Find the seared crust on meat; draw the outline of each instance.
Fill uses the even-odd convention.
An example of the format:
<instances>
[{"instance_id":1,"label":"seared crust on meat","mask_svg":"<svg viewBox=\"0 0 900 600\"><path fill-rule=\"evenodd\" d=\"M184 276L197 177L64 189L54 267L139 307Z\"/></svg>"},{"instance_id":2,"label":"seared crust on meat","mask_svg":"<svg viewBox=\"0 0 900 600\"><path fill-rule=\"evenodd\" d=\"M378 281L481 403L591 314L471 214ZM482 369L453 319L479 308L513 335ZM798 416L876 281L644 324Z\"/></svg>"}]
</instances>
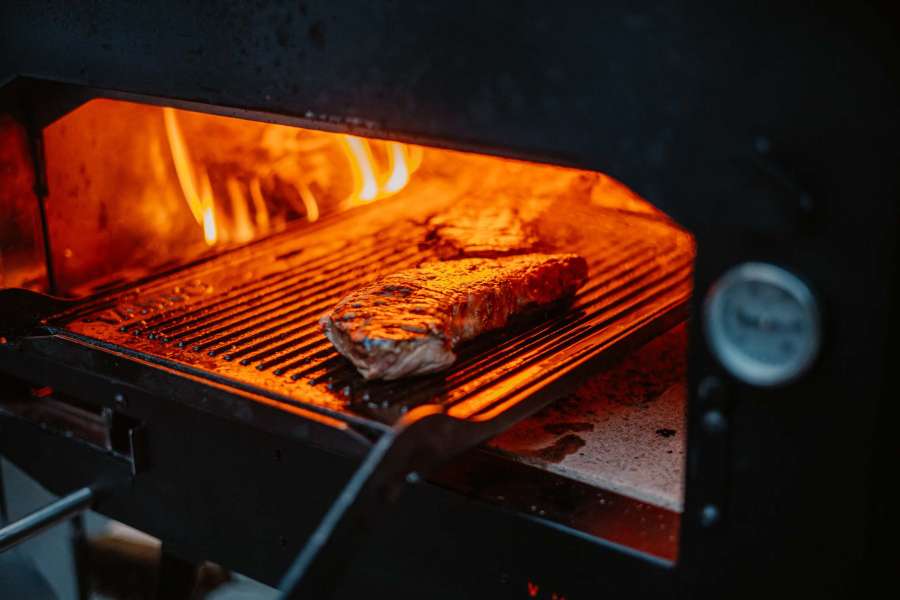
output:
<instances>
[{"instance_id":1,"label":"seared crust on meat","mask_svg":"<svg viewBox=\"0 0 900 600\"><path fill-rule=\"evenodd\" d=\"M441 259L470 258L476 257L489 258L540 251L540 241L532 225L523 219L516 208L504 206L472 207L457 207L446 213L437 215L428 220L427 225L426 245L431 246Z\"/></svg>"},{"instance_id":2,"label":"seared crust on meat","mask_svg":"<svg viewBox=\"0 0 900 600\"><path fill-rule=\"evenodd\" d=\"M461 342L506 325L510 317L534 307L548 304L572 294L587 280L587 264L583 257L573 254L527 254L495 259L474 258L432 263L386 276L351 293L340 301L320 322L325 334L341 354L349 358L366 379L393 379L443 370L455 361L454 349Z\"/></svg>"}]
</instances>

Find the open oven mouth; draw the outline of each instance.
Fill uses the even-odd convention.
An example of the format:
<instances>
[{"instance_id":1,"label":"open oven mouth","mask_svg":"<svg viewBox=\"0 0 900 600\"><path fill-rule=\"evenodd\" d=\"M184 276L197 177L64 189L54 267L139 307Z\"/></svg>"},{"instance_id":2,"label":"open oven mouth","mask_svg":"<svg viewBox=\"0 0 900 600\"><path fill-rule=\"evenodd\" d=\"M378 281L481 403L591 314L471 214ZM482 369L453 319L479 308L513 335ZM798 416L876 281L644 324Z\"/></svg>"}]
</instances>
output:
<instances>
[{"instance_id":1,"label":"open oven mouth","mask_svg":"<svg viewBox=\"0 0 900 600\"><path fill-rule=\"evenodd\" d=\"M118 293L101 296L48 320L51 329L85 339L99 340L180 367L208 373L337 411L349 411L392 424L411 408L438 403L453 417L475 420L489 419L502 413L503 403L522 390L554 379L590 359L634 347L682 320L690 288L691 248L689 237L664 220L601 210L602 219L591 227L591 238L579 240L569 248L586 257L592 275L570 304L557 306L515 322L502 331L488 333L461 347L457 362L446 372L388 382L365 381L322 334L318 318L349 292L384 275L437 259L432 249L423 244L428 229L399 200L339 217L311 230L293 229L272 239ZM391 211L396 215L381 224L373 224Z\"/></svg>"},{"instance_id":2,"label":"open oven mouth","mask_svg":"<svg viewBox=\"0 0 900 600\"><path fill-rule=\"evenodd\" d=\"M490 421L522 390L543 387L589 360L618 355L683 320L690 289L694 244L690 235L622 185L602 174L458 152L112 100L93 100L46 128L44 135L49 193L46 202L54 292L85 298L72 309L45 320L54 331L127 349L145 358L275 392L334 411L348 411L390 424L415 407L436 404L454 418ZM317 319L347 293L382 276L425 263L466 257L515 255L539 252L570 252L585 257L589 278L571 302L558 303L462 346L458 361L447 372L392 382L366 382L323 336Z\"/></svg>"},{"instance_id":3,"label":"open oven mouth","mask_svg":"<svg viewBox=\"0 0 900 600\"><path fill-rule=\"evenodd\" d=\"M120 377L121 361L128 361L128 383L164 391L173 373L233 391L248 402L274 402L296 418L348 425L371 441L386 432L445 458L506 432L492 446L533 466L559 462L586 444L575 433L595 428L588 417L539 424L555 436L546 453L531 451L509 428L596 374L606 372L687 319L695 249L692 235L623 185L601 173L218 116L114 100L92 100L46 128L43 133L48 193L42 202L46 237L43 247L23 228L20 247L7 253L5 283L69 298L40 322L39 354L98 366L109 355L116 368L103 376ZM587 262L588 279L572 298L550 304L459 346L455 363L442 372L390 381L367 381L323 334L318 319L347 294L386 275L427 264L473 256L495 258L556 252L579 254ZM635 497L678 511L681 499L638 490ZM619 370L611 387L643 386L632 365ZM581 467L554 471L591 486L597 481ZM421 461L407 450L397 472L412 472ZM203 391L195 401L210 411L214 399ZM672 558L672 544L658 553ZM231 404L231 416L245 414Z\"/></svg>"}]
</instances>

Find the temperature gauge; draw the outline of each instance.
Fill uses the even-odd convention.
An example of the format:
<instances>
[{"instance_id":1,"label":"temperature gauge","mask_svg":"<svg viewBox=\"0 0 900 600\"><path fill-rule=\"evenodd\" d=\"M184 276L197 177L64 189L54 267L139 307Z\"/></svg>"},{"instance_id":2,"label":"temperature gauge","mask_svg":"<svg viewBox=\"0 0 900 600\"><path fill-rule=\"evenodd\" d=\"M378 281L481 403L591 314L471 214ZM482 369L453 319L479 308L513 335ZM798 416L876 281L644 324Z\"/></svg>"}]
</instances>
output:
<instances>
[{"instance_id":1,"label":"temperature gauge","mask_svg":"<svg viewBox=\"0 0 900 600\"><path fill-rule=\"evenodd\" d=\"M794 380L808 369L818 354L821 342L820 317L816 299L806 284L793 274L779 267L765 263L745 263L728 271L709 291L704 308L705 330L708 342L717 358L730 373L746 383L759 386L775 386Z\"/></svg>"}]
</instances>

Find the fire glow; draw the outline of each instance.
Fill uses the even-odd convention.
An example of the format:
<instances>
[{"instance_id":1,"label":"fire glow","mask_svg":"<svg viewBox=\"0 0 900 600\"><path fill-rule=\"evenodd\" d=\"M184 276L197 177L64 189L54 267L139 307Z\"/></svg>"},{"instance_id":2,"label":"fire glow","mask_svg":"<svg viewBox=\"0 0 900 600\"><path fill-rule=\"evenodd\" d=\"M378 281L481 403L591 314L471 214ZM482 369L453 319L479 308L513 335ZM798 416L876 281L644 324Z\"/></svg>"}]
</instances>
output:
<instances>
[{"instance_id":1,"label":"fire glow","mask_svg":"<svg viewBox=\"0 0 900 600\"><path fill-rule=\"evenodd\" d=\"M91 293L94 286L117 280L147 276L161 264L180 264L214 250L278 234L306 222L310 223L390 197L406 196L413 205L476 196L508 202L515 198L561 198L577 192L588 205L632 212L654 212L653 208L611 177L500 158L224 116L109 99L95 99L68 114L43 131L48 170L48 219L57 242L53 246L58 289L76 297ZM520 202L519 212L533 210Z\"/></svg>"},{"instance_id":2,"label":"fire glow","mask_svg":"<svg viewBox=\"0 0 900 600\"><path fill-rule=\"evenodd\" d=\"M174 109L166 107L163 112L167 135L177 176L185 199L197 223L202 226L206 243L211 246L217 242L217 231L215 215L214 200L210 183L206 170L201 166L196 172L186 143L180 129Z\"/></svg>"},{"instance_id":3,"label":"fire glow","mask_svg":"<svg viewBox=\"0 0 900 600\"><path fill-rule=\"evenodd\" d=\"M212 246L221 241L248 241L260 234L268 233L270 226L267 204L258 176L244 183L232 176L225 179L225 194L230 202L230 222L224 223L225 214L217 210L217 197L206 166L196 159L179 123L179 111L166 106L163 111L166 136L181 193L195 220L202 229L206 245ZM345 208L367 203L392 196L404 189L422 162L423 148L392 141L379 141L346 134L321 134L328 136L331 142L338 146L346 159L346 165L330 165L338 170L347 169L345 176L352 180L352 190L338 206ZM305 174L294 170L289 184L296 192L293 204L297 212L304 215L309 222L317 221L323 212ZM288 141L275 135L272 149L282 157L278 162L283 164L272 164L264 175L270 175L277 169L291 162L291 153L304 151L292 147Z\"/></svg>"},{"instance_id":4,"label":"fire glow","mask_svg":"<svg viewBox=\"0 0 900 600\"><path fill-rule=\"evenodd\" d=\"M396 142L379 142L350 135L342 135L340 141L351 168L354 184L354 190L344 204L366 203L391 196L402 190L408 184L410 177L420 166L423 153L420 147L407 145ZM371 146L378 144L382 145L387 158L387 166L381 169Z\"/></svg>"}]
</instances>

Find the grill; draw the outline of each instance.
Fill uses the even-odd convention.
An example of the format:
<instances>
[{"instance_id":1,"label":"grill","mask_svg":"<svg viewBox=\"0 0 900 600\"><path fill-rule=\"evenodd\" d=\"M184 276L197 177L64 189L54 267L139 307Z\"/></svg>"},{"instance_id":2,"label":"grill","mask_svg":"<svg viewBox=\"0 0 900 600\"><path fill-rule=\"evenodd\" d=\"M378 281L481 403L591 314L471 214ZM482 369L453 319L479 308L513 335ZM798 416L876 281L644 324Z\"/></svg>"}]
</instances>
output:
<instances>
[{"instance_id":1,"label":"grill","mask_svg":"<svg viewBox=\"0 0 900 600\"><path fill-rule=\"evenodd\" d=\"M330 428L349 428L369 442L362 461L286 575L282 586L297 597L323 597L336 585L359 542L357 532L371 525L405 480L411 480L493 436L572 389L580 380L684 320L690 295L694 249L692 237L660 213L586 206L587 199L577 192L548 203L540 221L549 243L587 258L590 278L573 299L541 310L544 314L521 317L502 330L480 337L459 349L457 362L446 372L391 382L366 382L319 331L318 318L347 292L382 275L439 258L428 242L428 219L461 198L436 195L428 181L399 198L335 215L309 227L299 227L228 252L221 252L131 286L98 292L42 322L50 336L33 341L45 357L68 353L67 363L89 361L102 377L101 361L109 363L106 373L118 379L123 371L119 357L128 361L128 380L144 390L182 401L199 395L199 408L216 411L207 400L213 386L232 394L224 403L276 403L280 430L291 431L325 417ZM323 436L318 444L337 452L346 451L346 436ZM134 431L129 434L133 470L138 470ZM165 378L180 372L190 379L167 384ZM187 380L198 385L172 394L169 385L184 386ZM245 409L231 411L247 421Z\"/></svg>"},{"instance_id":2,"label":"grill","mask_svg":"<svg viewBox=\"0 0 900 600\"><path fill-rule=\"evenodd\" d=\"M583 598L592 597L702 598L854 594L883 588L892 560L893 381L887 353L897 340L897 227L898 37L890 3L735 3L722 9L699 2L520 4L480 3L477 11L455 1L368 3L278 0L261 3L68 3L53 1L0 4L0 408L0 454L63 499L0 532L0 546L87 507L162 540L162 582L189 582L194 574L180 563L208 561L309 597ZM584 201L563 206L572 226L554 247L586 256L591 278L574 299L467 343L445 372L396 382L367 382L326 342L315 321L348 291L377 277L436 258L425 237L428 217L467 199L453 193L494 182L517 209L572 184ZM496 161L528 167L495 173L486 167ZM477 198L478 208L501 205L500 196ZM561 213L541 213L541 223L559 224Z\"/></svg>"},{"instance_id":3,"label":"grill","mask_svg":"<svg viewBox=\"0 0 900 600\"><path fill-rule=\"evenodd\" d=\"M530 415L597 370L685 319L694 250L692 237L662 215L566 204L566 218L544 217L550 226L576 221L587 224L567 237L566 250L580 253L589 261L589 280L571 301L545 309L543 315L521 318L503 330L479 338L460 349L458 360L447 372L392 382L366 382L332 347L319 330L318 317L348 291L379 276L438 258L427 243L427 217L440 208L422 198L420 211L409 210L410 197L344 213L314 227L293 230L118 291L101 293L44 321L55 345L77 345L130 358L135 364L132 380L158 379L160 367L241 391L250 399L269 399L307 411L287 418L304 421L314 412L343 421L373 440L371 448L281 583L296 597L320 597L336 585L358 543L357 531L370 525L402 483L454 457Z\"/></svg>"},{"instance_id":4,"label":"grill","mask_svg":"<svg viewBox=\"0 0 900 600\"><path fill-rule=\"evenodd\" d=\"M462 349L457 362L447 373L394 382L365 382L322 335L317 322L319 316L350 290L379 276L436 258L428 249L414 242L425 237L422 227L409 220L346 235L344 218L309 231L293 232L266 243L235 252L131 290L103 297L50 319L52 329L88 341L100 341L153 362L271 392L329 411L352 414L391 425L413 408L432 404L456 419L495 423L497 430L541 406L536 402L520 404L581 364L630 348L682 320L689 292L693 248L690 236L662 218L601 210L600 214L584 213L597 221L590 239L581 239L572 249L588 258L591 277L570 306L558 306L538 320L525 320L504 331L482 337ZM392 208L378 205L381 214ZM352 218L365 221L365 213Z\"/></svg>"}]
</instances>

